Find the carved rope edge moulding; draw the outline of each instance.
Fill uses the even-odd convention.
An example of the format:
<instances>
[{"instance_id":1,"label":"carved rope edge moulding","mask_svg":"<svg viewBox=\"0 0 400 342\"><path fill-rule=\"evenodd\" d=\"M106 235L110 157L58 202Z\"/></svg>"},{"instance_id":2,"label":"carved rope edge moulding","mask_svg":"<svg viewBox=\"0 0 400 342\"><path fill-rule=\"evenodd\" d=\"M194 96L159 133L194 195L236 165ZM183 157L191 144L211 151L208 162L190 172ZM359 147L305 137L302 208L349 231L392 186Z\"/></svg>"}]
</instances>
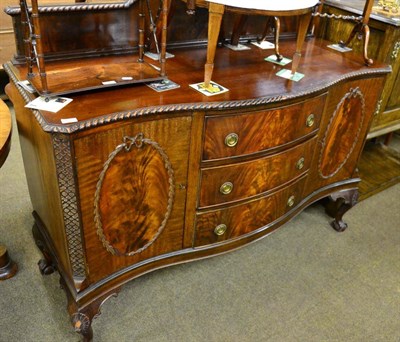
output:
<instances>
[{"instance_id":1,"label":"carved rope edge moulding","mask_svg":"<svg viewBox=\"0 0 400 342\"><path fill-rule=\"evenodd\" d=\"M32 110L37 120L45 132L56 133L64 133L69 134L87 129L104 125L110 123L147 115L174 112L192 111L199 110L223 110L250 107L258 105L263 105L286 100L290 100L306 96L326 90L332 86L351 78L369 75L375 75L386 74L391 71L391 66L377 69L367 69L346 74L333 81L322 86L316 86L305 91L296 94L284 95L280 95L243 100L218 102L203 102L193 103L175 104L160 106L153 106L109 114L91 119L65 125L61 125L50 124L44 120L40 112L36 110ZM17 84L18 80L13 70L11 63L9 62L4 65L5 70L12 80L27 104L32 100L24 89Z\"/></svg>"},{"instance_id":2,"label":"carved rope edge moulding","mask_svg":"<svg viewBox=\"0 0 400 342\"><path fill-rule=\"evenodd\" d=\"M114 3L104 3L90 4L80 3L76 4L44 6L39 6L39 13L65 12L90 11L94 11L115 9L119 9L128 8L139 0L128 0L124 2ZM7 7L3 10L7 15L16 16L20 14L20 7L16 7Z\"/></svg>"}]
</instances>

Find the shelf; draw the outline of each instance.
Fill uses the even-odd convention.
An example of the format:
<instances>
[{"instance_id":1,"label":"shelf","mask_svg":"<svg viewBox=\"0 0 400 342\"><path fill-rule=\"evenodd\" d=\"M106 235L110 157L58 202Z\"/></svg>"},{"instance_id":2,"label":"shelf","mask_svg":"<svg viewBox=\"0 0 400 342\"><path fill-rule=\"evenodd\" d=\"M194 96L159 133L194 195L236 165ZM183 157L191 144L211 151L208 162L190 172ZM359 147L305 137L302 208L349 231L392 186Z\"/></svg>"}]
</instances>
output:
<instances>
[{"instance_id":1,"label":"shelf","mask_svg":"<svg viewBox=\"0 0 400 342\"><path fill-rule=\"evenodd\" d=\"M88 59L79 63L75 62L51 63L46 64L47 83L51 93L44 92L40 78L38 74L33 77L27 77L37 92L41 95L48 95L55 96L91 90L100 89L131 84L149 82L159 80L165 78L160 76L158 68L146 62L126 62L122 63L118 62L104 64L100 59Z\"/></svg>"}]
</instances>

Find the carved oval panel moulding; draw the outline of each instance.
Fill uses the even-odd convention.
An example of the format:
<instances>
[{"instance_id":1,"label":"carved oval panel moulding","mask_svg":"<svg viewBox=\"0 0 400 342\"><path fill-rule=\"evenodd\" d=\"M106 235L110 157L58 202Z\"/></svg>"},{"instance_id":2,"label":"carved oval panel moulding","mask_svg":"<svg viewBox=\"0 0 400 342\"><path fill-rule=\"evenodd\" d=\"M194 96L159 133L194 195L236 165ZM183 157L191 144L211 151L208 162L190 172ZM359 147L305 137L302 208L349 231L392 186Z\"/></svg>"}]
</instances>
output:
<instances>
[{"instance_id":1,"label":"carved oval panel moulding","mask_svg":"<svg viewBox=\"0 0 400 342\"><path fill-rule=\"evenodd\" d=\"M95 211L95 221L97 233L105 248L112 254L129 256L139 253L151 245L157 238L164 228L171 213L174 195L174 182L173 171L169 160L163 149L154 141L144 138L142 132L134 137L124 137L124 143L118 146L109 156L104 165L97 184L94 203Z\"/></svg>"},{"instance_id":2,"label":"carved oval panel moulding","mask_svg":"<svg viewBox=\"0 0 400 342\"><path fill-rule=\"evenodd\" d=\"M347 92L337 106L331 118L322 143L322 147L319 162L319 173L322 178L329 178L334 176L344 165L350 156L358 140L361 130L365 115L365 106L363 94L358 87Z\"/></svg>"}]
</instances>

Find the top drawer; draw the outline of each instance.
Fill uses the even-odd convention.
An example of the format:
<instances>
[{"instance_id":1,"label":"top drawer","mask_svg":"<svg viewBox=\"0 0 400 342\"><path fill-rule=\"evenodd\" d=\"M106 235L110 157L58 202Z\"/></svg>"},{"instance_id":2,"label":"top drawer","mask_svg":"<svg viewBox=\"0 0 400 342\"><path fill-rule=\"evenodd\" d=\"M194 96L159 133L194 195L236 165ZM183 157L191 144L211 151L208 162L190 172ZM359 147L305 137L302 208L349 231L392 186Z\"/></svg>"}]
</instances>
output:
<instances>
[{"instance_id":1,"label":"top drawer","mask_svg":"<svg viewBox=\"0 0 400 342\"><path fill-rule=\"evenodd\" d=\"M220 159L235 156L250 154L265 150L285 144L309 134L318 129L326 97L326 93L313 99L285 107L281 107L265 111L231 115L222 117L221 116L207 117L205 127L205 138L203 152L203 160Z\"/></svg>"}]
</instances>

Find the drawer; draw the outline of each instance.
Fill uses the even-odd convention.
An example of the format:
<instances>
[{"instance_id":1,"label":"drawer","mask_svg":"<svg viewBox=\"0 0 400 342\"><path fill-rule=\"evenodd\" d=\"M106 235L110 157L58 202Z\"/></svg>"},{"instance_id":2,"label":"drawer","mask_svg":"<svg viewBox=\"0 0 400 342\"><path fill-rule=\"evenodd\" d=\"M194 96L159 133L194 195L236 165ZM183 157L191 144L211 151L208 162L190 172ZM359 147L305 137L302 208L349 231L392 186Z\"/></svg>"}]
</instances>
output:
<instances>
[{"instance_id":1,"label":"drawer","mask_svg":"<svg viewBox=\"0 0 400 342\"><path fill-rule=\"evenodd\" d=\"M266 157L251 161L204 169L201 170L201 184L199 202L199 207L204 207L237 201L269 191L280 185L287 183L307 171L310 165L316 144L317 138L314 138L283 152Z\"/></svg>"},{"instance_id":2,"label":"drawer","mask_svg":"<svg viewBox=\"0 0 400 342\"><path fill-rule=\"evenodd\" d=\"M196 233L194 242L194 246L201 246L219 242L241 236L255 231L262 228L276 220L297 205L302 199L304 185L306 177L305 175L290 185L278 191L267 196L238 205L223 209L211 211L204 213L198 213L196 216Z\"/></svg>"},{"instance_id":3,"label":"drawer","mask_svg":"<svg viewBox=\"0 0 400 342\"><path fill-rule=\"evenodd\" d=\"M237 114L223 117L219 116L207 117L205 125L205 137L203 149L203 160L210 160L250 154L266 150L283 145L300 138L313 132L319 127L320 120L324 107L326 95L324 94L315 98L296 104L264 111L241 114Z\"/></svg>"}]
</instances>

